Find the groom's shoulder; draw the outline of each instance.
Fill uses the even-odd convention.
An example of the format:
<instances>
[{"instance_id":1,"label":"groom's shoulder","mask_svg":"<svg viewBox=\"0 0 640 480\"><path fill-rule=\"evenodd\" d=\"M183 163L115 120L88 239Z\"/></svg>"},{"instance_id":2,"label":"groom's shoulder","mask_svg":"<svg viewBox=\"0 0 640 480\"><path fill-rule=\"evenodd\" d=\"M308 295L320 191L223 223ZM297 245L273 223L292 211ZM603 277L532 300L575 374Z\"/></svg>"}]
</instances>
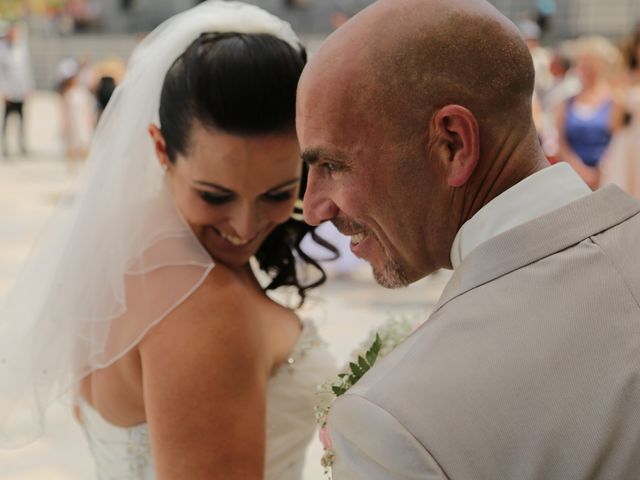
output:
<instances>
[{"instance_id":1,"label":"groom's shoulder","mask_svg":"<svg viewBox=\"0 0 640 480\"><path fill-rule=\"evenodd\" d=\"M340 438L336 456L368 457L376 458L377 462L385 465L385 471L404 472L434 472L433 478L446 478L440 469L431 449L430 433L432 425L429 416L435 411L424 407L434 398L429 393L433 387L442 392L442 386L436 386L437 382L424 375L424 365L420 357L422 331L417 331L380 361L350 389L332 404L329 419L331 435ZM424 478L416 476L396 474L396 478ZM351 449L342 445L351 443L358 447ZM389 478L373 476L369 478Z\"/></svg>"},{"instance_id":2,"label":"groom's shoulder","mask_svg":"<svg viewBox=\"0 0 640 480\"><path fill-rule=\"evenodd\" d=\"M363 399L391 412L399 408L405 411L420 407L418 399L423 398L428 394L431 388L441 388L441 382L432 376L432 368L435 363L439 363L443 360L437 360L429 350L429 339L430 333L424 324L420 329L415 332L383 359L379 360L376 365L349 390L345 396L344 401L354 401L354 398L349 399L349 395ZM414 405L413 400L418 400Z\"/></svg>"}]
</instances>

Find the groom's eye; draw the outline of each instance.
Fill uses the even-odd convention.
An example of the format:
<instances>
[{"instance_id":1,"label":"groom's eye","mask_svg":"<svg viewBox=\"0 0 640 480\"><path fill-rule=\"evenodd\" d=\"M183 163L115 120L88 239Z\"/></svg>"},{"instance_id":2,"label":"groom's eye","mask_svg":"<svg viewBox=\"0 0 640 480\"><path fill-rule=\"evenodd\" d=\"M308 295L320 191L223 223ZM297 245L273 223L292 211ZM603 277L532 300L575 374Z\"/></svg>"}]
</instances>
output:
<instances>
[{"instance_id":1,"label":"groom's eye","mask_svg":"<svg viewBox=\"0 0 640 480\"><path fill-rule=\"evenodd\" d=\"M340 166L333 163L330 163L326 162L322 164L321 163L321 167L330 172L336 172L341 170Z\"/></svg>"}]
</instances>

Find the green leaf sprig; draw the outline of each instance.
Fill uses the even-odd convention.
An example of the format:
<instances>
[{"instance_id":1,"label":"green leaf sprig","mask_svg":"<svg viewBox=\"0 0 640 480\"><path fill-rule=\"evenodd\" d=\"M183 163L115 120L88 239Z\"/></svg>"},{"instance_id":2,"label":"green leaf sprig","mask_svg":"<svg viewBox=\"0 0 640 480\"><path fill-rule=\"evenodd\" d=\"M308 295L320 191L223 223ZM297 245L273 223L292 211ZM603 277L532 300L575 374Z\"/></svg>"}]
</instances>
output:
<instances>
[{"instance_id":1,"label":"green leaf sprig","mask_svg":"<svg viewBox=\"0 0 640 480\"><path fill-rule=\"evenodd\" d=\"M317 396L318 402L314 409L315 410L316 420L322 431L327 428L327 418L333 401L338 397L344 394L364 376L374 365L376 361L389 353L413 331L418 322L405 318L395 319L391 317L382 328L377 331L373 338L373 332L358 351L362 352L366 344L371 346L363 353L351 356L356 359L350 362L344 373L338 374L338 379L333 381L329 380L318 386ZM331 469L336 455L331 448L327 433L325 433L329 445L323 445L324 451L321 461L326 479L331 480Z\"/></svg>"},{"instance_id":2,"label":"green leaf sprig","mask_svg":"<svg viewBox=\"0 0 640 480\"><path fill-rule=\"evenodd\" d=\"M338 376L341 380L340 385L332 385L332 390L336 397L340 396L345 393L363 377L367 371L371 369L378 357L382 346L382 342L380 336L376 333L375 339L372 345L364 354L357 357L356 362L350 362L349 365L350 371L339 374Z\"/></svg>"}]
</instances>

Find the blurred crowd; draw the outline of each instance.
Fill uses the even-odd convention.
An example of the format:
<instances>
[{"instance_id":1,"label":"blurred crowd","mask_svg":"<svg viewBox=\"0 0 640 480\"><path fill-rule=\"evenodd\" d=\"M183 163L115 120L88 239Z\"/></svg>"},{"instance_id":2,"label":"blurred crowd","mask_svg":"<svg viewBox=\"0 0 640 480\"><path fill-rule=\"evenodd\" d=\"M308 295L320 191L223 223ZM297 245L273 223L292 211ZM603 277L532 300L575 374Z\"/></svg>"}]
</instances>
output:
<instances>
[{"instance_id":1,"label":"blurred crowd","mask_svg":"<svg viewBox=\"0 0 640 480\"><path fill-rule=\"evenodd\" d=\"M75 171L80 161L86 157L94 129L113 92L125 73L125 61L117 57L108 57L92 63L87 59L79 59L68 56L59 59L55 73L55 84L49 86L59 94L60 105L61 127L60 135L70 171ZM12 23L0 32L0 96L3 106L2 139L2 154L5 159L17 153L28 155L25 132L26 114L26 105L35 89L34 73L29 48L27 29L19 23ZM14 143L9 136L9 132L15 132L17 138ZM18 152L11 149L12 145L17 145Z\"/></svg>"},{"instance_id":2,"label":"blurred crowd","mask_svg":"<svg viewBox=\"0 0 640 480\"><path fill-rule=\"evenodd\" d=\"M70 170L74 171L79 162L87 156L93 131L113 92L124 76L125 65L122 60L116 57L111 57L94 64L84 59L79 60L72 57L66 57L59 62L56 71L56 88L61 98L62 134L65 151Z\"/></svg>"},{"instance_id":3,"label":"blurred crowd","mask_svg":"<svg viewBox=\"0 0 640 480\"><path fill-rule=\"evenodd\" d=\"M25 127L25 103L35 87L28 44L24 35L16 25L9 25L0 42L0 95L2 99L3 107L2 138L2 152L5 157L9 155L7 134L8 130L9 120L15 117L18 123L18 142L22 155L26 154Z\"/></svg>"},{"instance_id":4,"label":"blurred crowd","mask_svg":"<svg viewBox=\"0 0 640 480\"><path fill-rule=\"evenodd\" d=\"M640 22L618 42L599 36L587 36L561 42L551 46L545 36L553 10L541 4L538 15L530 19L525 18L517 23L531 51L536 74L533 108L535 122L542 145L551 163L567 161L593 190L607 183L615 183L632 195L640 198ZM124 76L126 62L119 58L94 59L65 57L60 58L56 68L55 85L50 86L60 95L61 135L70 171L75 170L80 161L86 157L94 128L114 89ZM0 30L0 97L3 105L2 150L4 158L13 155L9 145L16 145L21 154L26 154L28 149L25 140L25 105L35 87L26 29L21 29L19 23L13 23ZM12 142L7 138L9 129L18 137ZM15 127L7 128L14 121ZM336 27L342 22L336 19Z\"/></svg>"},{"instance_id":5,"label":"blurred crowd","mask_svg":"<svg viewBox=\"0 0 640 480\"><path fill-rule=\"evenodd\" d=\"M618 43L601 36L586 36L562 42L552 47L543 47L540 40L543 32L538 23L524 19L519 26L532 55L536 76L533 104L534 119L540 140L551 163L562 161L569 163L592 189L610 183L615 183L630 194L640 198L640 23Z\"/></svg>"}]
</instances>

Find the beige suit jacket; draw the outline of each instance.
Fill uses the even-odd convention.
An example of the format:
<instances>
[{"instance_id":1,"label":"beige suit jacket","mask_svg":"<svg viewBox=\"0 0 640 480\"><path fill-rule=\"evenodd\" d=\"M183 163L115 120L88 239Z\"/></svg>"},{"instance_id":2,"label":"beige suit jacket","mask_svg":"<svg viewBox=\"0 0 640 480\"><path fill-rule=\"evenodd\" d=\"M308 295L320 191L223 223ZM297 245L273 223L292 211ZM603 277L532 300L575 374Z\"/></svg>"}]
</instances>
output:
<instances>
[{"instance_id":1,"label":"beige suit jacket","mask_svg":"<svg viewBox=\"0 0 640 480\"><path fill-rule=\"evenodd\" d=\"M333 404L328 422L335 455L333 480L359 479L548 480L640 480L640 203L614 187L606 188L497 236L476 248L455 271L431 317L410 337Z\"/></svg>"}]
</instances>

